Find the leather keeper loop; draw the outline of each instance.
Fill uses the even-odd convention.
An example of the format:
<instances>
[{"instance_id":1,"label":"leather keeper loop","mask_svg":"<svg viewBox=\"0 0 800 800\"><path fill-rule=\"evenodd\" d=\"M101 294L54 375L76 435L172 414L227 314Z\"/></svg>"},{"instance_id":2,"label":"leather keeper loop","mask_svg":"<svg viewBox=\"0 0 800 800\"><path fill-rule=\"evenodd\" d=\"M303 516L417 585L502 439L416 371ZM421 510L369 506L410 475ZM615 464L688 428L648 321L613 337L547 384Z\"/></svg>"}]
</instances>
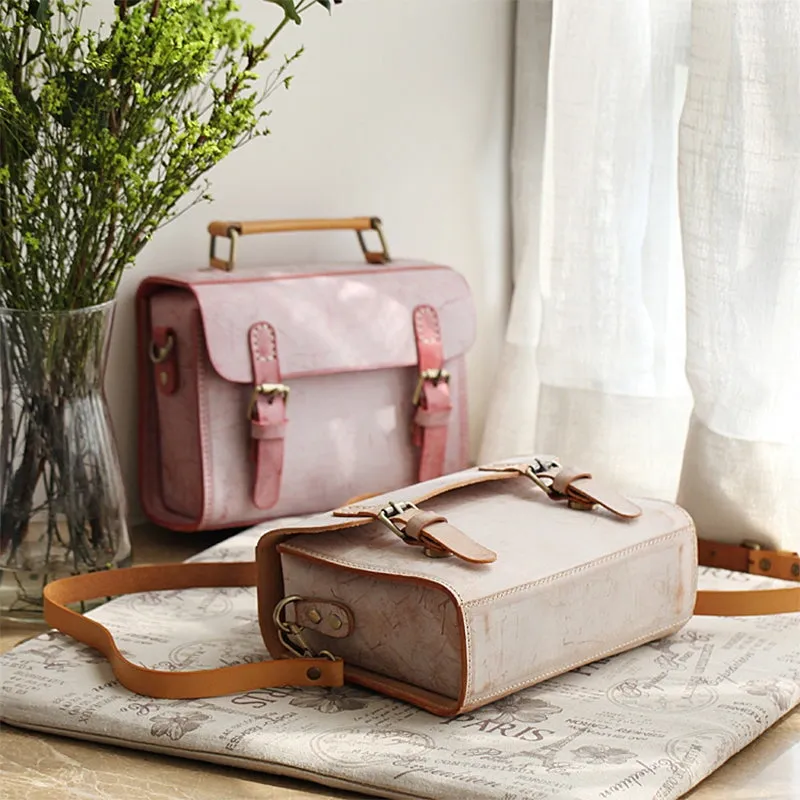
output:
<instances>
[{"instance_id":1,"label":"leather keeper loop","mask_svg":"<svg viewBox=\"0 0 800 800\"><path fill-rule=\"evenodd\" d=\"M426 527L435 523L447 523L446 518L433 512L423 510L413 514L408 521L405 528L404 533L407 537L417 541L421 539Z\"/></svg>"},{"instance_id":2,"label":"leather keeper loop","mask_svg":"<svg viewBox=\"0 0 800 800\"><path fill-rule=\"evenodd\" d=\"M570 486L574 481L582 479L592 479L591 473L581 472L568 468L563 468L553 477L552 489L557 493L563 495L568 495Z\"/></svg>"}]
</instances>

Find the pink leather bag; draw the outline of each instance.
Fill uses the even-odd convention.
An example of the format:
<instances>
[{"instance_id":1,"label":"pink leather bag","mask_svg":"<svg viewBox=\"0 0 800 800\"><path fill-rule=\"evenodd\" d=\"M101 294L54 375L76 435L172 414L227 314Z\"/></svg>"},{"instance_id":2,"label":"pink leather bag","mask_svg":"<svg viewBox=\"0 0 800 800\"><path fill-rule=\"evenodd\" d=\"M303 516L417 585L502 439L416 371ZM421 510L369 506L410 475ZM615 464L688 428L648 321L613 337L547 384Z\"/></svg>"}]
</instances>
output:
<instances>
[{"instance_id":1,"label":"pink leather bag","mask_svg":"<svg viewBox=\"0 0 800 800\"><path fill-rule=\"evenodd\" d=\"M450 267L416 261L391 261L378 218L210 223L211 267L179 275L155 275L142 280L137 295L139 390L139 483L142 506L151 520L170 529L191 531L242 526L272 518L338 506L356 494L381 492L464 468L469 459L465 357L475 337L475 315L469 288L463 277ZM319 264L233 271L238 237L256 233L344 229L356 230L367 263ZM215 242L220 235L231 239L229 260L216 257ZM364 231L377 232L382 250L367 250Z\"/></svg>"}]
</instances>

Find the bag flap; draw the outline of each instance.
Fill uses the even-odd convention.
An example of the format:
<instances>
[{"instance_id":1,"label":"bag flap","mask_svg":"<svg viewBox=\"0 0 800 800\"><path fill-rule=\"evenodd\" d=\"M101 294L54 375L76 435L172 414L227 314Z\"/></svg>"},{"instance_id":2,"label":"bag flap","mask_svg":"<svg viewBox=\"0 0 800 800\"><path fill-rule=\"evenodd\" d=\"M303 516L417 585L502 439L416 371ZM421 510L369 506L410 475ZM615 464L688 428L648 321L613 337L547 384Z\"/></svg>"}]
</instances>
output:
<instances>
[{"instance_id":1,"label":"bag flap","mask_svg":"<svg viewBox=\"0 0 800 800\"><path fill-rule=\"evenodd\" d=\"M247 332L254 323L269 322L275 330L282 378L416 365L417 357L412 317L416 305L432 305L439 314L445 361L465 353L475 339L475 314L470 289L464 278L451 268L428 264L395 262L390 268L365 268L361 266L315 273L247 271L228 273L210 270L184 275L145 278L140 289L140 298L164 286L182 287L192 292L198 303L210 361L220 376L231 382L248 383L253 382Z\"/></svg>"}]
</instances>

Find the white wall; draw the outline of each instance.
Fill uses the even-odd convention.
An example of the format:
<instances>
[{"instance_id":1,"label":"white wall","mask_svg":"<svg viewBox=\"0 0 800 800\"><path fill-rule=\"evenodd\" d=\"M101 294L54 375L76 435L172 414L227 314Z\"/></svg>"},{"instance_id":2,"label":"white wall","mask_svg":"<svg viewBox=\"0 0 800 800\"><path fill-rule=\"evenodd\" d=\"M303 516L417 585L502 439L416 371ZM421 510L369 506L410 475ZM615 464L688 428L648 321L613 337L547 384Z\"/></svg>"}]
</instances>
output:
<instances>
[{"instance_id":1,"label":"white wall","mask_svg":"<svg viewBox=\"0 0 800 800\"><path fill-rule=\"evenodd\" d=\"M504 329L509 287L507 185L511 77L513 4L510 0L346 0L331 13L315 9L277 43L283 53L305 44L305 53L294 66L292 89L272 95L271 136L254 141L222 162L212 173L214 203L200 205L157 234L124 279L115 327L107 385L133 516L140 519L136 488L135 369L132 294L141 278L153 272L176 272L205 266L207 257L206 223L211 219L369 215L382 216L393 255L439 261L460 270L471 284L479 310L479 337L470 357L471 423L474 453ZM354 237L343 234L294 234L242 241L241 262L272 264L285 258L338 259L360 255ZM260 0L242 0L242 11L266 33L277 8Z\"/></svg>"}]
</instances>

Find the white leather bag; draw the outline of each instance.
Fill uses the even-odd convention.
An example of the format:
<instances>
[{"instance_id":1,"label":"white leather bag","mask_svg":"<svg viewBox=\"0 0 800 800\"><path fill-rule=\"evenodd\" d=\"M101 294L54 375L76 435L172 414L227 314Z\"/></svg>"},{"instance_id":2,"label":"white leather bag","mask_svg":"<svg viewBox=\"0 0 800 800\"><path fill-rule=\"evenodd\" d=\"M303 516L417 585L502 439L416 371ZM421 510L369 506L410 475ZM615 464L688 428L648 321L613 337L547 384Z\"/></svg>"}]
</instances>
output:
<instances>
[{"instance_id":1,"label":"white leather bag","mask_svg":"<svg viewBox=\"0 0 800 800\"><path fill-rule=\"evenodd\" d=\"M471 710L576 667L665 636L681 628L693 614L765 614L800 610L800 589L697 593L698 541L690 515L672 502L628 499L583 472L563 468L551 457L528 457L483 466L434 479L303 519L289 527L266 529L257 546L255 563L198 563L144 567L67 578L49 585L45 592L46 619L52 625L105 652L122 684L154 698L216 696L270 686L338 686L346 679L445 716ZM125 659L103 626L66 608L66 604L93 597L157 589L257 584L260 628L272 661L184 673L153 671Z\"/></svg>"}]
</instances>

